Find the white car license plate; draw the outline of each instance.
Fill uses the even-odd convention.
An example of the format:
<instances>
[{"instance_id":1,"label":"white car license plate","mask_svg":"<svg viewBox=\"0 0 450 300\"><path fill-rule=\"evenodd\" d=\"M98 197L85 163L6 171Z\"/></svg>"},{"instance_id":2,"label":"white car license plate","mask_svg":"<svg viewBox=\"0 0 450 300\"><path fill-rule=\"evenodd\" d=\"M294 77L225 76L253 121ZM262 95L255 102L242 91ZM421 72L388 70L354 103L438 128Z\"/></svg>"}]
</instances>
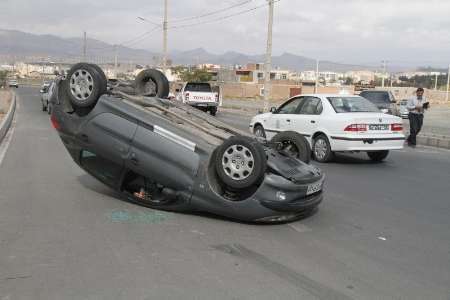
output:
<instances>
[{"instance_id":1,"label":"white car license plate","mask_svg":"<svg viewBox=\"0 0 450 300\"><path fill-rule=\"evenodd\" d=\"M323 184L323 180L321 180L313 184L308 186L307 192L307 196L318 192L322 190Z\"/></svg>"},{"instance_id":2,"label":"white car license plate","mask_svg":"<svg viewBox=\"0 0 450 300\"><path fill-rule=\"evenodd\" d=\"M389 125L387 124L370 124L369 126L369 130L374 131L384 131L389 130Z\"/></svg>"}]
</instances>

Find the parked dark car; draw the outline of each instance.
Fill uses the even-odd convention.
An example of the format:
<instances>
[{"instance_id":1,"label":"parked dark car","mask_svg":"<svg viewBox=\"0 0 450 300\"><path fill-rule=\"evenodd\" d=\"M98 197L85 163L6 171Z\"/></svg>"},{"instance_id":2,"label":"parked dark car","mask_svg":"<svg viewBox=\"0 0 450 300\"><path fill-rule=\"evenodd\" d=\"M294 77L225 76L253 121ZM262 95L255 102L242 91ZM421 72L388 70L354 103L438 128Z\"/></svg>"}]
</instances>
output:
<instances>
[{"instance_id":1,"label":"parked dark car","mask_svg":"<svg viewBox=\"0 0 450 300\"><path fill-rule=\"evenodd\" d=\"M390 114L392 115L399 116L398 108L397 108L395 99L391 92L390 91L372 90L368 90L366 91L362 91L359 95L370 101L374 104L384 113Z\"/></svg>"},{"instance_id":2,"label":"parked dark car","mask_svg":"<svg viewBox=\"0 0 450 300\"><path fill-rule=\"evenodd\" d=\"M166 100L169 89L168 81L160 71L146 69L134 86L140 86L145 82L152 83L153 92L146 88L145 95L132 96L114 88L107 90L105 74L95 65L81 63L72 67L66 76L58 79L56 87L57 97L53 97L51 121L73 159L79 166L105 184L121 193L126 200L156 209L184 212L204 212L249 222L285 222L309 215L316 210L323 197L324 174L317 168L302 161L296 157L310 157L310 151L294 157L284 150L289 141L275 144L268 143L231 127L183 103ZM309 147L308 142L299 134L295 143L304 143L297 148Z\"/></svg>"}]
</instances>

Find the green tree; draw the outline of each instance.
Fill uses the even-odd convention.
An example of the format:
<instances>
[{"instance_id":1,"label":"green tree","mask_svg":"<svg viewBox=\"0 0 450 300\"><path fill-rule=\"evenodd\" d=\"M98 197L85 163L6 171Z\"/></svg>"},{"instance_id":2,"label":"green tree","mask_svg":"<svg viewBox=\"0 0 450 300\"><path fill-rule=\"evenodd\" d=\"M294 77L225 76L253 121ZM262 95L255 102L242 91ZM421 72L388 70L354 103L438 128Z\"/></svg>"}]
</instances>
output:
<instances>
[{"instance_id":1,"label":"green tree","mask_svg":"<svg viewBox=\"0 0 450 300\"><path fill-rule=\"evenodd\" d=\"M212 74L205 70L201 69L196 69L191 71L187 70L181 71L180 76L181 80L187 82L206 82L211 81L212 77Z\"/></svg>"}]
</instances>

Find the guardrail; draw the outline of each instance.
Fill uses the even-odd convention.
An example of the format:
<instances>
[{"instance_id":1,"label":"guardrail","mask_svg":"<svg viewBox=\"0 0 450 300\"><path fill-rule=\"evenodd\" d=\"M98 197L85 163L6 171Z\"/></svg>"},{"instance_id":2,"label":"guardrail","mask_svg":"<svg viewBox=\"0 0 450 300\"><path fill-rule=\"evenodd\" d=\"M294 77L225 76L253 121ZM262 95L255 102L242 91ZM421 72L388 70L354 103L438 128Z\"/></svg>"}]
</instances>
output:
<instances>
[{"instance_id":1,"label":"guardrail","mask_svg":"<svg viewBox=\"0 0 450 300\"><path fill-rule=\"evenodd\" d=\"M3 119L0 124L0 143L2 142L8 131L11 125L13 120L16 107L16 96L17 95L13 94L12 99L9 110L8 111L6 115Z\"/></svg>"}]
</instances>

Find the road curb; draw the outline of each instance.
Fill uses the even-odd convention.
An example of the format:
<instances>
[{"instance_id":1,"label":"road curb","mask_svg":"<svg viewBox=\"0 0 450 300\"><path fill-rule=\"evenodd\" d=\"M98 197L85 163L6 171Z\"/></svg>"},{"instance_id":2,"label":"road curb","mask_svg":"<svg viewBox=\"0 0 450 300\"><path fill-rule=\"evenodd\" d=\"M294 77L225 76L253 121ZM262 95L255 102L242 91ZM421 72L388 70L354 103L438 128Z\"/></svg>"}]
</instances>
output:
<instances>
[{"instance_id":1,"label":"road curb","mask_svg":"<svg viewBox=\"0 0 450 300\"><path fill-rule=\"evenodd\" d=\"M6 115L0 124L0 143L2 142L8 131L11 125L13 120L16 107L16 96L14 92L13 94L12 99L9 110L8 111Z\"/></svg>"},{"instance_id":2,"label":"road curb","mask_svg":"<svg viewBox=\"0 0 450 300\"><path fill-rule=\"evenodd\" d=\"M419 145L429 146L438 148L449 149L450 151L450 139L445 138L441 138L430 136L417 136L417 141Z\"/></svg>"}]
</instances>

